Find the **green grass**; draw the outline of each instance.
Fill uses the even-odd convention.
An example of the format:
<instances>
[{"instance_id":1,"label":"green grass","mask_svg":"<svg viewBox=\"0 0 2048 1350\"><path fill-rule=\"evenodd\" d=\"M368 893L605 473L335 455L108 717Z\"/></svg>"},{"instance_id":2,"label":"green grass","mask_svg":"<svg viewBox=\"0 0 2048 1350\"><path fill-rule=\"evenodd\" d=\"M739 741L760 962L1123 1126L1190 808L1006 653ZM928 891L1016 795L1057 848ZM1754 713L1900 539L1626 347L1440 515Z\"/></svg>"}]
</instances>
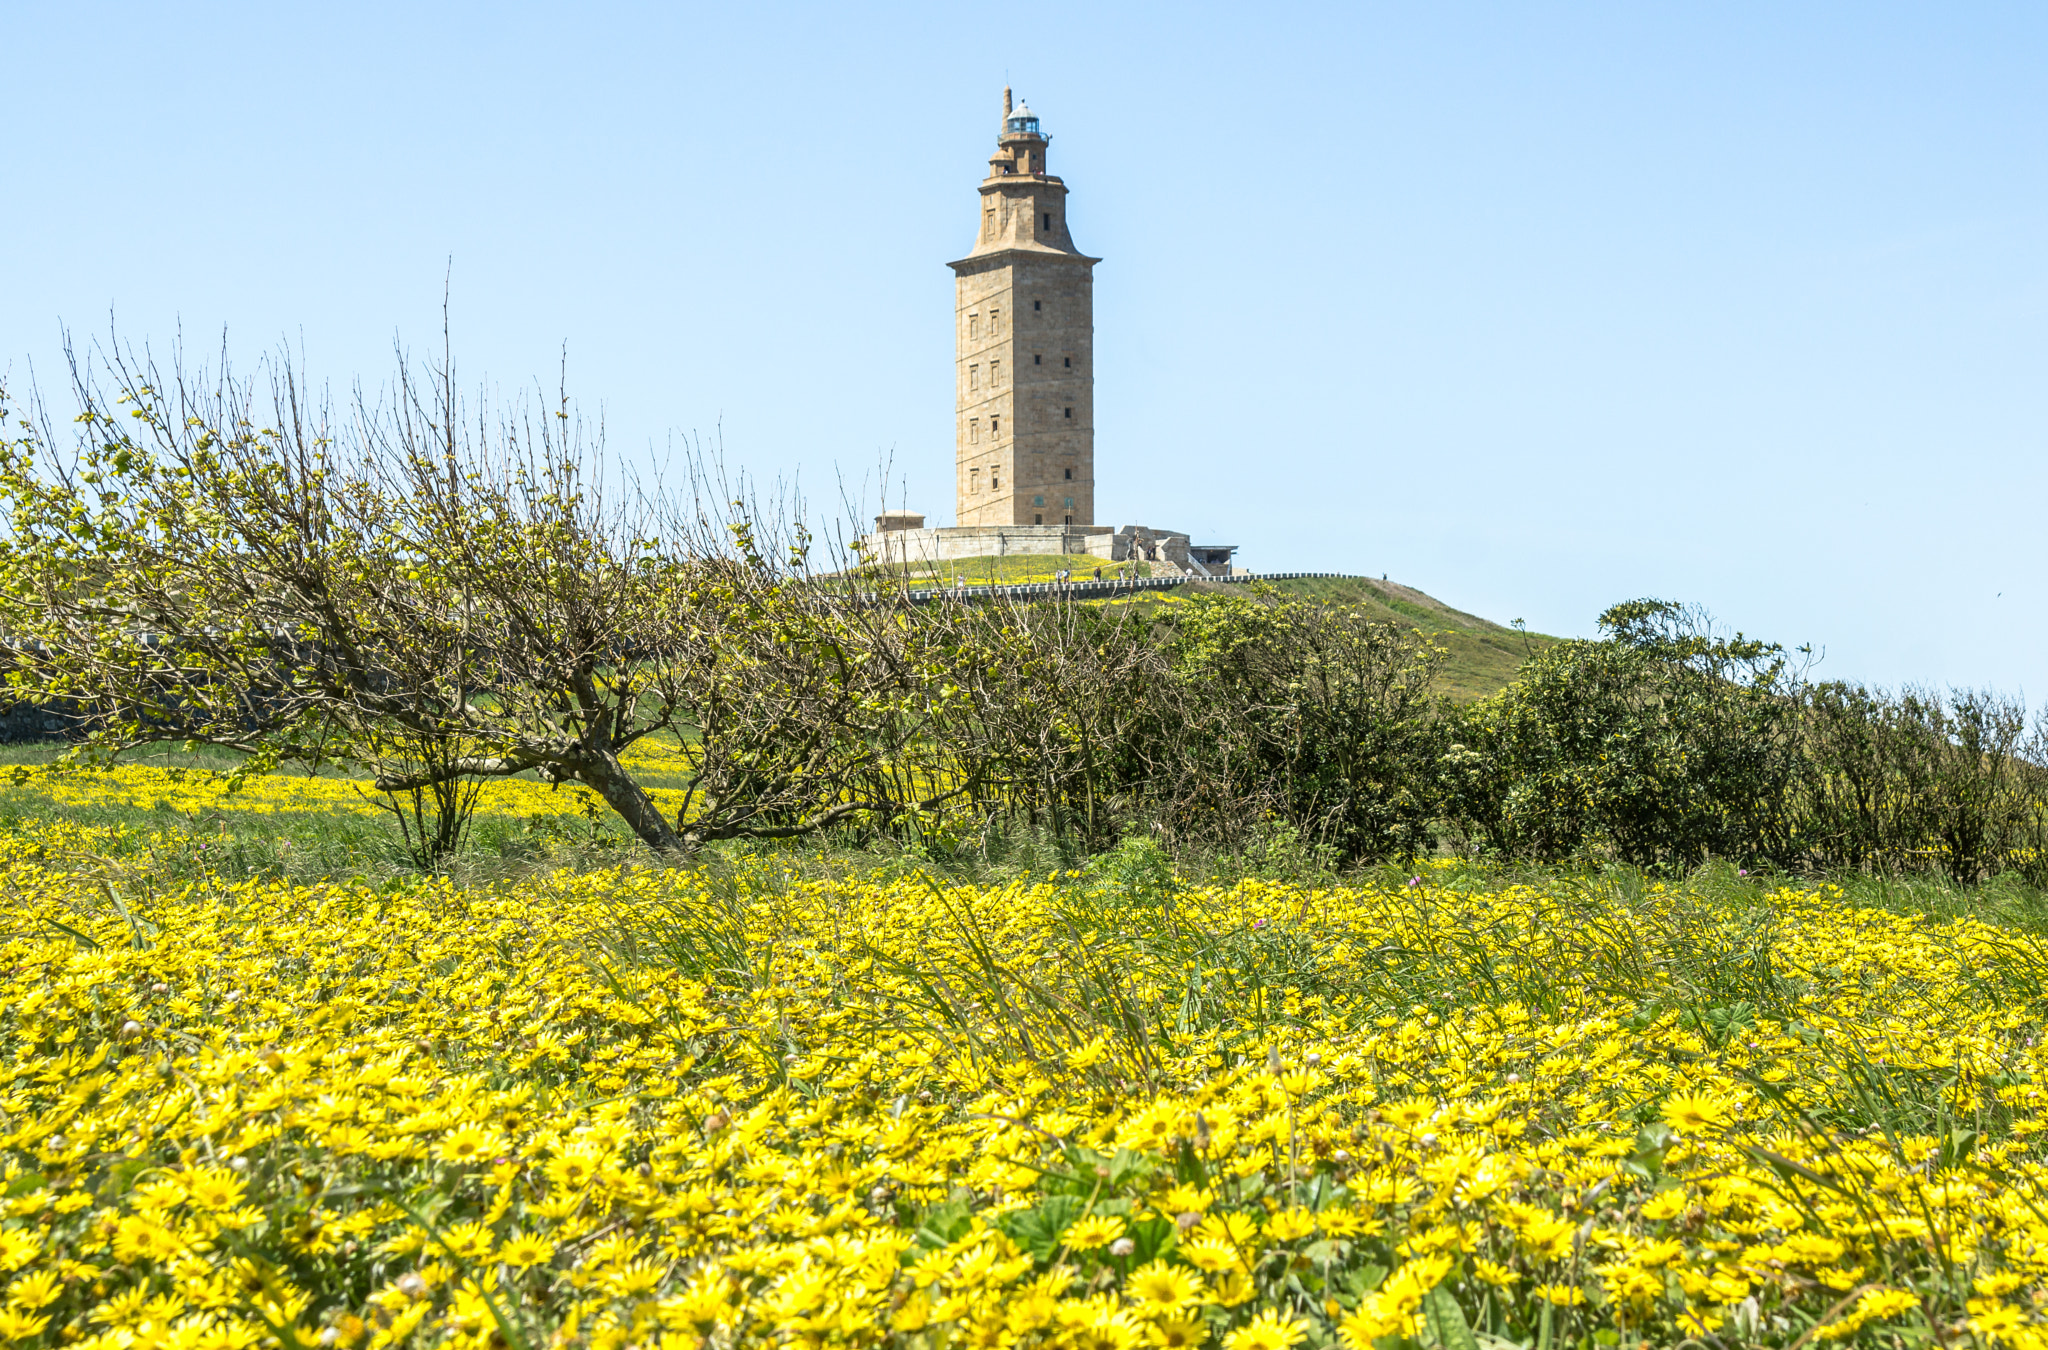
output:
<instances>
[{"instance_id":1,"label":"green grass","mask_svg":"<svg viewBox=\"0 0 2048 1350\"><path fill-rule=\"evenodd\" d=\"M1414 588L1397 583L1360 578L1311 578L1268 583L1284 594L1362 606L1376 617L1417 627L1449 649L1438 687L1455 701L1468 702L1491 695L1508 686L1525 659L1560 639L1513 629L1454 608ZM1061 568L1069 569L1077 580L1090 580L1099 566L1104 578L1153 575L1152 565L1141 562L1109 563L1090 555L1013 555L978 557L904 569L911 581L950 587L958 577L973 585L1020 585L1053 581ZM1180 591L1139 595L1134 602L1142 605L1169 604L1191 592L1232 590L1220 583L1194 582Z\"/></svg>"},{"instance_id":2,"label":"green grass","mask_svg":"<svg viewBox=\"0 0 2048 1350\"><path fill-rule=\"evenodd\" d=\"M1486 697L1508 686L1526 659L1561 639L1516 630L1454 608L1414 588L1395 583L1359 578L1309 579L1274 583L1281 592L1323 600L1360 605L1393 621L1410 623L1436 639L1449 650L1440 679L1441 691L1461 703Z\"/></svg>"},{"instance_id":3,"label":"green grass","mask_svg":"<svg viewBox=\"0 0 2048 1350\"><path fill-rule=\"evenodd\" d=\"M1308 578L1267 583L1281 594L1362 607L1371 617L1418 628L1448 650L1437 689L1457 702L1470 702L1498 692L1512 682L1525 660L1561 639L1513 629L1456 609L1416 589L1396 583L1359 578ZM1217 583L1195 582L1170 594L1176 598L1191 592L1236 590ZM1172 603L1155 597L1141 597L1139 603Z\"/></svg>"},{"instance_id":4,"label":"green grass","mask_svg":"<svg viewBox=\"0 0 2048 1350\"><path fill-rule=\"evenodd\" d=\"M1457 702L1470 702L1498 692L1511 683L1524 660L1561 639L1517 630L1452 607L1410 586L1365 578L1311 578L1268 583L1284 594L1359 605L1378 618L1415 626L1449 649L1438 688ZM1012 555L977 557L897 568L912 584L951 587L960 579L971 585L1026 585L1053 581L1063 567L1077 580L1092 580L1098 567L1104 579L1153 576L1153 565L1142 562L1111 563L1090 555ZM1175 592L1142 594L1134 602L1141 605L1169 604L1191 592L1232 589L1221 584L1197 581Z\"/></svg>"},{"instance_id":5,"label":"green grass","mask_svg":"<svg viewBox=\"0 0 2048 1350\"><path fill-rule=\"evenodd\" d=\"M958 559L930 565L915 565L899 569L914 584L922 581L950 587L958 577L971 585L1022 585L1054 581L1062 568L1071 572L1073 580L1093 580L1096 569L1100 568L1103 580L1134 574L1140 577L1150 575L1150 565L1140 562L1114 563L1093 555L1048 555L1022 554Z\"/></svg>"}]
</instances>

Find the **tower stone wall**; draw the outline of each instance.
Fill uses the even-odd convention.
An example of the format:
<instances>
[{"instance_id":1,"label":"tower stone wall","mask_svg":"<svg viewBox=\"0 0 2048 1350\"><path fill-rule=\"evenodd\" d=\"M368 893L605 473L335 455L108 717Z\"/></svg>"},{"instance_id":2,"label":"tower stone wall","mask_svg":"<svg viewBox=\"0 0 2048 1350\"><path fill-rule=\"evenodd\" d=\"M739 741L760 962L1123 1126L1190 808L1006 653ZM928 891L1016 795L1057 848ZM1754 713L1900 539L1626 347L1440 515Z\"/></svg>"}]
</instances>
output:
<instances>
[{"instance_id":1,"label":"tower stone wall","mask_svg":"<svg viewBox=\"0 0 2048 1350\"><path fill-rule=\"evenodd\" d=\"M1047 140L1028 108L1013 106L1007 89L998 147L980 188L980 219L975 248L951 265L956 274L956 519L961 527L1003 525L1090 526L1094 524L1092 325L1092 268L1099 259L1079 253L1068 230L1065 183L1046 171Z\"/></svg>"}]
</instances>

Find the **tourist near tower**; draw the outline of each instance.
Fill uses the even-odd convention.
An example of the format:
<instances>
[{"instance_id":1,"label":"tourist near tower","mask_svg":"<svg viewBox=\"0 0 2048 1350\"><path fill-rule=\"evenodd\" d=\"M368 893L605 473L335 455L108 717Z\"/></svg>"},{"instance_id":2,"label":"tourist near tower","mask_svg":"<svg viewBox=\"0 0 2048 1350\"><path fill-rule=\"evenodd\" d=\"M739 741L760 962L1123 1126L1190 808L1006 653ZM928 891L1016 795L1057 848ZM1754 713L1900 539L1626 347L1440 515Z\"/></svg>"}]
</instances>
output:
<instances>
[{"instance_id":1,"label":"tourist near tower","mask_svg":"<svg viewBox=\"0 0 2048 1350\"><path fill-rule=\"evenodd\" d=\"M1198 577L1229 573L1231 546L1191 546L1185 533L1129 525L1118 529L1096 523L1092 285L1096 259L1079 251L1068 228L1068 186L1048 169L1049 140L1035 114L1004 88L996 148L978 190L976 242L968 255L947 264L955 273L956 412L955 451L956 526L926 529L923 514L886 511L857 546L865 559L914 568L979 557L1030 554L1155 563Z\"/></svg>"},{"instance_id":2,"label":"tourist near tower","mask_svg":"<svg viewBox=\"0 0 2048 1350\"><path fill-rule=\"evenodd\" d=\"M960 525L1090 525L1094 524L1092 268L1100 260L1079 252L1068 229L1066 184L1048 171L1048 139L1028 106L1015 106L1006 87L997 148L980 188L979 226L973 251L949 265L956 274L956 519Z\"/></svg>"}]
</instances>

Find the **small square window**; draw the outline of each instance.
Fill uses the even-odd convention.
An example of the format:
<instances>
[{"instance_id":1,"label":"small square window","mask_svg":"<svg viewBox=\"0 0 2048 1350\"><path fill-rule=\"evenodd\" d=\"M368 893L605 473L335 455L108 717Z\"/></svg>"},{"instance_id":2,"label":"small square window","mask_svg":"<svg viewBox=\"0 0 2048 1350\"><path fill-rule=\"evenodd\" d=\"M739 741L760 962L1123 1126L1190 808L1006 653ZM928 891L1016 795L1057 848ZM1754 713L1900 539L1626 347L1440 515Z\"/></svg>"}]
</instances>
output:
<instances>
[{"instance_id":1,"label":"small square window","mask_svg":"<svg viewBox=\"0 0 2048 1350\"><path fill-rule=\"evenodd\" d=\"M1043 507L1045 503L1045 498L1041 495L1034 497L1034 506Z\"/></svg>"},{"instance_id":2,"label":"small square window","mask_svg":"<svg viewBox=\"0 0 2048 1350\"><path fill-rule=\"evenodd\" d=\"M1070 510L1074 507L1074 500L1071 496L1064 499L1064 505L1065 509Z\"/></svg>"}]
</instances>

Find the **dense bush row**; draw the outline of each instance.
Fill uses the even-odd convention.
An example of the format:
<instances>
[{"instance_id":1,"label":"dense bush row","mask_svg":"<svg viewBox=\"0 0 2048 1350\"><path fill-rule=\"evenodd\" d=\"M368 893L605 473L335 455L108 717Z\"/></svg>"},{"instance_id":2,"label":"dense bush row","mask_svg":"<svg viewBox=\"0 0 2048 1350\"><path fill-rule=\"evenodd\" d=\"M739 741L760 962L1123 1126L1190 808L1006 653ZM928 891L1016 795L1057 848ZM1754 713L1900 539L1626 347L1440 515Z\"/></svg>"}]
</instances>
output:
<instances>
[{"instance_id":1,"label":"dense bush row","mask_svg":"<svg viewBox=\"0 0 2048 1350\"><path fill-rule=\"evenodd\" d=\"M2043 873L2044 737L2018 704L1980 693L1900 693L1808 681L1779 646L1715 634L1697 613L1656 601L1620 605L1603 617L1603 638L1548 647L1496 698L1454 708L1432 690L1443 655L1426 638L1348 607L1263 595L1199 595L1171 604L914 604L895 572L862 564L813 570L811 539L695 473L693 499L605 481L600 448L581 441L569 406L490 419L461 403L447 369L401 373L386 401L336 412L312 400L299 373L281 366L262 413L254 387L117 355L104 368L79 370L68 444L48 414L13 420L0 390L0 627L15 688L80 714L93 756L171 740L232 747L252 773L288 763L366 770L426 866L459 845L481 781L520 774L587 786L651 849L687 854L712 841L854 832L955 849L1020 826L1086 854L1142 829L1181 849L1236 852L1285 836L1336 862L1412 856L1448 843L1501 858L1546 861L1594 854L1667 869L1718 857L1787 867L1939 869L1962 881L2013 866ZM676 748L684 769L680 807L655 800L634 764L649 744Z\"/></svg>"},{"instance_id":2,"label":"dense bush row","mask_svg":"<svg viewBox=\"0 0 2048 1350\"><path fill-rule=\"evenodd\" d=\"M1965 883L2011 867L2039 879L2048 791L2043 730L2019 702L1976 691L1879 690L1840 682L1809 682L1776 645L1714 635L1697 612L1647 600L1615 607L1602 617L1603 640L1561 643L1536 657L1505 692L1446 720L1456 735L1445 815L1477 849L1544 862L1593 851L1649 867L1690 867L1712 856L1797 869L1936 870Z\"/></svg>"},{"instance_id":3,"label":"dense bush row","mask_svg":"<svg viewBox=\"0 0 2048 1350\"><path fill-rule=\"evenodd\" d=\"M1964 883L2015 867L2032 880L2048 877L2048 738L2019 702L1976 691L1884 690L1808 679L1781 646L1715 634L1701 613L1661 601L1628 602L1603 615L1601 639L1558 643L1533 657L1507 691L1461 708L1430 696L1439 655L1421 635L1369 621L1353 609L1270 596L1199 597L1170 611L1145 635L1173 692L1156 721L1131 720L1122 752L1101 762L1142 771L1093 790L1120 803L1119 825L1153 825L1185 847L1240 849L1276 823L1345 862L1413 855L1443 843L1495 858L1547 862L1590 856L1679 870L1716 858L1802 870L1938 871Z\"/></svg>"}]
</instances>

